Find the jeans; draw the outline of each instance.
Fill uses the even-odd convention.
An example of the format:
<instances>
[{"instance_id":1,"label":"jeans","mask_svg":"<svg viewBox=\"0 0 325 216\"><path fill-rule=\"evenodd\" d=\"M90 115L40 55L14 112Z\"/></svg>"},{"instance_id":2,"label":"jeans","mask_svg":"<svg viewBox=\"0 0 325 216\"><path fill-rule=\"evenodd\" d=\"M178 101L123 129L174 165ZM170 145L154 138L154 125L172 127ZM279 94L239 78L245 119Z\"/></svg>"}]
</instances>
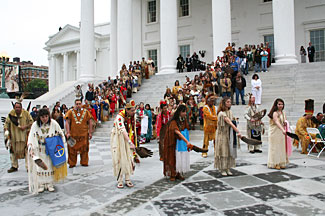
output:
<instances>
[{"instance_id":1,"label":"jeans","mask_svg":"<svg viewBox=\"0 0 325 216\"><path fill-rule=\"evenodd\" d=\"M223 92L222 95L222 97L225 97L226 96L230 98L231 96L231 92Z\"/></svg>"},{"instance_id":2,"label":"jeans","mask_svg":"<svg viewBox=\"0 0 325 216\"><path fill-rule=\"evenodd\" d=\"M262 61L262 71L265 72L267 71L267 61Z\"/></svg>"},{"instance_id":3,"label":"jeans","mask_svg":"<svg viewBox=\"0 0 325 216\"><path fill-rule=\"evenodd\" d=\"M244 74L247 75L248 75L249 65L247 60L246 62L246 66Z\"/></svg>"},{"instance_id":4,"label":"jeans","mask_svg":"<svg viewBox=\"0 0 325 216\"><path fill-rule=\"evenodd\" d=\"M244 94L244 89L240 90L237 88L235 88L236 96L236 105L239 105L239 94L240 94L242 102L242 105L246 104L245 103L244 96L245 92Z\"/></svg>"},{"instance_id":5,"label":"jeans","mask_svg":"<svg viewBox=\"0 0 325 216\"><path fill-rule=\"evenodd\" d=\"M260 64L256 62L255 63L255 72L260 72Z\"/></svg>"},{"instance_id":6,"label":"jeans","mask_svg":"<svg viewBox=\"0 0 325 216\"><path fill-rule=\"evenodd\" d=\"M240 71L241 69L241 74L245 74L246 67L242 65L241 66Z\"/></svg>"}]
</instances>

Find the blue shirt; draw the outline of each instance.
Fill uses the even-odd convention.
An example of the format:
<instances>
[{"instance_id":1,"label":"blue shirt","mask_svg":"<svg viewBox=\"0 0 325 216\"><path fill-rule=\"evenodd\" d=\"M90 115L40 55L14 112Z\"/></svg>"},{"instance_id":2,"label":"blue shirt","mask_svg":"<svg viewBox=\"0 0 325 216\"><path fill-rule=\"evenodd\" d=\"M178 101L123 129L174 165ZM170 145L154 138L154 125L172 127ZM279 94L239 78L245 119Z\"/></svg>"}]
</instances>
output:
<instances>
[{"instance_id":1,"label":"blue shirt","mask_svg":"<svg viewBox=\"0 0 325 216\"><path fill-rule=\"evenodd\" d=\"M321 135L324 141L325 137L325 124L321 124L318 128L318 130L319 130Z\"/></svg>"},{"instance_id":2,"label":"blue shirt","mask_svg":"<svg viewBox=\"0 0 325 216\"><path fill-rule=\"evenodd\" d=\"M238 71L238 63L236 62L232 62L230 65L231 67L234 71Z\"/></svg>"},{"instance_id":3,"label":"blue shirt","mask_svg":"<svg viewBox=\"0 0 325 216\"><path fill-rule=\"evenodd\" d=\"M267 51L263 51L260 53L261 57L261 61L267 61L268 59L268 52Z\"/></svg>"}]
</instances>

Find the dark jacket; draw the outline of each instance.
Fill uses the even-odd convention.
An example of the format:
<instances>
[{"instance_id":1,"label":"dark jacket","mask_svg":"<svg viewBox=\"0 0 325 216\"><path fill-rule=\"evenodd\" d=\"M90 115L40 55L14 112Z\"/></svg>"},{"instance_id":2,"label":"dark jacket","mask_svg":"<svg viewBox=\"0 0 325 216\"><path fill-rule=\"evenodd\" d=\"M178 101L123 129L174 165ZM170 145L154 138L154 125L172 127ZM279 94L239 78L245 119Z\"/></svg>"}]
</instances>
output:
<instances>
[{"instance_id":1,"label":"dark jacket","mask_svg":"<svg viewBox=\"0 0 325 216\"><path fill-rule=\"evenodd\" d=\"M242 83L242 88L243 90L246 86L246 81L244 77L241 77ZM235 89L237 84L236 79L236 78L235 76L232 80L233 88Z\"/></svg>"},{"instance_id":2,"label":"dark jacket","mask_svg":"<svg viewBox=\"0 0 325 216\"><path fill-rule=\"evenodd\" d=\"M94 92L88 91L87 90L85 97L85 98L87 101L91 101L94 100Z\"/></svg>"}]
</instances>

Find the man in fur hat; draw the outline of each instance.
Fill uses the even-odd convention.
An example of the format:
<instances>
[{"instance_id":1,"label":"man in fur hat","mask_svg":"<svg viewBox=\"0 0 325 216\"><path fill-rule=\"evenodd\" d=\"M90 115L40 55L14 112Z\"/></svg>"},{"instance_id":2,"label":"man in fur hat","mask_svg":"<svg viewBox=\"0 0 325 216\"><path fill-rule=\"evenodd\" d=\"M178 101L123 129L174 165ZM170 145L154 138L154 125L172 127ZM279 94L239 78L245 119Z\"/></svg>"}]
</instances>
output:
<instances>
[{"instance_id":1,"label":"man in fur hat","mask_svg":"<svg viewBox=\"0 0 325 216\"><path fill-rule=\"evenodd\" d=\"M130 102L126 104L126 108L120 111L116 117L114 123L111 135L111 142L110 140L112 157L113 167L114 176L116 176L118 181L117 188L123 188L123 175L125 179L125 183L127 187L134 187L130 179L130 175L132 175L134 170L134 163L133 156L135 156L135 152L134 150L137 142L135 122L135 103L133 99Z\"/></svg>"},{"instance_id":2,"label":"man in fur hat","mask_svg":"<svg viewBox=\"0 0 325 216\"><path fill-rule=\"evenodd\" d=\"M295 132L296 136L297 134L301 143L301 147L302 149L301 154L307 154L307 150L308 146L310 143L310 138L308 137L307 128L314 128L315 126L311 119L313 115L314 109L314 100L311 99L305 100L305 112L304 116L300 117L297 122ZM294 140L293 143L294 146L298 148L299 148L299 142L296 140Z\"/></svg>"},{"instance_id":3,"label":"man in fur hat","mask_svg":"<svg viewBox=\"0 0 325 216\"><path fill-rule=\"evenodd\" d=\"M33 120L31 116L28 111L24 110L21 102L16 102L14 105L14 109L10 111L4 125L4 135L7 141L6 143L10 142L10 146L6 147L10 149L11 168L6 172L10 173L18 171L18 159L25 159L25 165L27 170L27 162L25 157L27 149L27 140L29 131L32 124Z\"/></svg>"},{"instance_id":4,"label":"man in fur hat","mask_svg":"<svg viewBox=\"0 0 325 216\"><path fill-rule=\"evenodd\" d=\"M215 146L215 138L217 126L217 118L218 120L217 114L217 110L214 104L215 100L215 98L214 94L209 94L206 98L206 104L203 108L204 131L203 149L206 150L208 150L209 142L213 140ZM206 158L207 157L207 153L202 153L202 157Z\"/></svg>"}]
</instances>

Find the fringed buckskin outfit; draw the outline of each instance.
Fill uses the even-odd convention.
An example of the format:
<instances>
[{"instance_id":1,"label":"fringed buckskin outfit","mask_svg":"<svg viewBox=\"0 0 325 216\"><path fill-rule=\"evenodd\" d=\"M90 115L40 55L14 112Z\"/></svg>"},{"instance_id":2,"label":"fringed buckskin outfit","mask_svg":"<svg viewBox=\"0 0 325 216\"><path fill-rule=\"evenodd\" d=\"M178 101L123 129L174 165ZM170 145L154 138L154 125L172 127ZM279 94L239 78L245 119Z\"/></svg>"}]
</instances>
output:
<instances>
[{"instance_id":1,"label":"fringed buckskin outfit","mask_svg":"<svg viewBox=\"0 0 325 216\"><path fill-rule=\"evenodd\" d=\"M209 141L213 140L215 143L216 132L218 121L217 113L216 108L213 104L212 108L207 105L206 104L203 108L203 112L204 128L204 132L203 149L208 149L209 143ZM207 153L202 153L202 155L206 154Z\"/></svg>"},{"instance_id":2,"label":"fringed buckskin outfit","mask_svg":"<svg viewBox=\"0 0 325 216\"><path fill-rule=\"evenodd\" d=\"M38 194L38 188L43 185L49 186L49 185L53 186L53 183L63 179L67 176L67 167L66 163L58 168L57 168L52 165L52 161L49 155L46 153L45 138L56 136L61 136L64 144L66 145L65 137L59 125L55 120L51 119L51 124L42 124L40 128L35 121L32 125L28 140L28 144L31 145L31 148L35 156L39 158L47 165L48 169L45 170L38 166L36 164L30 155L28 155L28 162L29 190L31 193Z\"/></svg>"},{"instance_id":3,"label":"fringed buckskin outfit","mask_svg":"<svg viewBox=\"0 0 325 216\"><path fill-rule=\"evenodd\" d=\"M134 163L133 159L134 151L130 149L130 145L123 135L123 132L127 132L129 138L134 145L136 145L136 140L135 121L134 117L127 117L125 109L124 109L119 112L114 121L114 124L111 135L111 148L113 168L113 172L116 177L118 182L122 182L124 176L125 176L125 180L129 180L131 175L133 174L134 168Z\"/></svg>"},{"instance_id":4,"label":"fringed buckskin outfit","mask_svg":"<svg viewBox=\"0 0 325 216\"><path fill-rule=\"evenodd\" d=\"M227 117L231 120L235 119L234 118L232 113L231 110L227 110L229 111L220 111L218 114L217 134L215 150L214 154L215 158L215 162L214 166L220 171L224 171L229 169L230 168L235 167L235 159L237 155L237 150L234 146L234 139L236 139L233 134L233 130L230 125L225 122L225 118Z\"/></svg>"},{"instance_id":5,"label":"fringed buckskin outfit","mask_svg":"<svg viewBox=\"0 0 325 216\"><path fill-rule=\"evenodd\" d=\"M313 128L316 126L312 121L311 119L307 119L304 117L300 117L297 122L296 125L295 134L298 135L299 139L301 143L301 147L302 149L301 153L303 154L307 154L308 153L307 150L308 146L310 143L310 139L307 138L308 134L307 132L307 128ZM294 146L298 148L299 146L299 142L296 140L294 140L293 143Z\"/></svg>"},{"instance_id":6,"label":"fringed buckskin outfit","mask_svg":"<svg viewBox=\"0 0 325 216\"><path fill-rule=\"evenodd\" d=\"M299 118L297 122L295 132L298 136L301 143L302 152L300 153L305 154L307 154L307 149L310 143L311 142L307 132L307 128L315 128L316 126L317 125L313 123L311 119L304 116L300 118ZM309 116L312 116L314 112L314 100L310 99L306 99L308 100L305 100L305 114ZM297 147L298 149L299 145L299 142L296 140L294 140L293 145Z\"/></svg>"},{"instance_id":7,"label":"fringed buckskin outfit","mask_svg":"<svg viewBox=\"0 0 325 216\"><path fill-rule=\"evenodd\" d=\"M180 121L182 125L177 125L177 124L176 120L173 120L168 123L167 130L165 135L164 144L164 150L163 155L164 155L163 159L164 165L163 174L168 177L175 178L177 173L176 170L176 145L177 139L180 139L178 135L175 132L175 130L182 131L186 128L189 129L189 126L186 120L186 118L184 121Z\"/></svg>"},{"instance_id":8,"label":"fringed buckskin outfit","mask_svg":"<svg viewBox=\"0 0 325 216\"><path fill-rule=\"evenodd\" d=\"M286 152L286 140L285 142L286 137L285 136L272 119L271 118L269 124L268 145L269 145L268 150L268 162L267 164L268 168L284 167L289 163L288 158ZM285 114L282 110L282 113L280 113L278 118L281 125L284 125L286 118Z\"/></svg>"},{"instance_id":9,"label":"fringed buckskin outfit","mask_svg":"<svg viewBox=\"0 0 325 216\"><path fill-rule=\"evenodd\" d=\"M259 112L258 106L254 104L247 107L246 112L244 116L247 121L247 135L249 138L256 139L261 141L262 131L263 130L262 126L262 122L263 121L259 120L252 122L251 120L255 114ZM261 146L262 145L247 145L249 151L260 150Z\"/></svg>"},{"instance_id":10,"label":"fringed buckskin outfit","mask_svg":"<svg viewBox=\"0 0 325 216\"><path fill-rule=\"evenodd\" d=\"M33 120L31 116L27 111L22 109L21 113L18 117L15 111L16 110L11 110L6 119L4 126L4 130L8 130L10 135L10 157L11 163L13 168L18 168L18 159L23 159L25 158L25 165L27 169L27 158L26 160L25 155L27 151L27 141L28 137L29 129L22 130L18 127L19 126L24 126L29 125L33 123ZM13 123L12 119L17 118L18 124L18 126L17 126Z\"/></svg>"},{"instance_id":11,"label":"fringed buckskin outfit","mask_svg":"<svg viewBox=\"0 0 325 216\"><path fill-rule=\"evenodd\" d=\"M91 120L92 116L88 110L82 108L79 111L75 109L71 109L66 113L65 118L66 120L70 120L70 136L76 140L76 144L72 147L71 148L68 144L68 162L70 166L75 166L77 162L77 154L80 153L80 159L81 157L80 163L81 165L88 166L88 162L89 160L88 156L89 148L89 121Z\"/></svg>"}]
</instances>

